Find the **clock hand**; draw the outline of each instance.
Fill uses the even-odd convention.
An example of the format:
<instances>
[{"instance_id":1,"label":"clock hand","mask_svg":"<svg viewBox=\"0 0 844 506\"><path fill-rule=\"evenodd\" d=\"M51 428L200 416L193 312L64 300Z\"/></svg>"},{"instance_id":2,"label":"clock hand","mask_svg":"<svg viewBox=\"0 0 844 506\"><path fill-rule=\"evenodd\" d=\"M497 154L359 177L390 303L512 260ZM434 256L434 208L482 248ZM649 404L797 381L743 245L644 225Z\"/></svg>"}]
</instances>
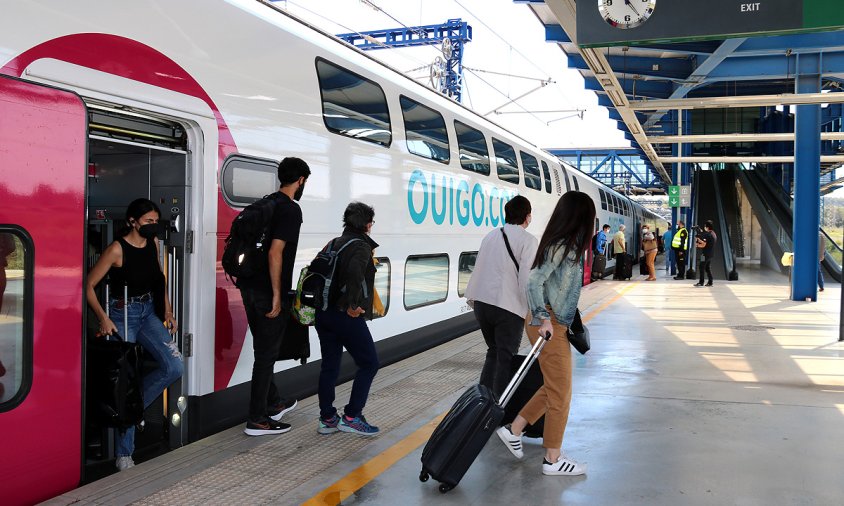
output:
<instances>
[{"instance_id":1,"label":"clock hand","mask_svg":"<svg viewBox=\"0 0 844 506\"><path fill-rule=\"evenodd\" d=\"M625 0L625 3L630 6L630 7L637 16L641 17L641 15L635 7L630 1L631 0Z\"/></svg>"}]
</instances>

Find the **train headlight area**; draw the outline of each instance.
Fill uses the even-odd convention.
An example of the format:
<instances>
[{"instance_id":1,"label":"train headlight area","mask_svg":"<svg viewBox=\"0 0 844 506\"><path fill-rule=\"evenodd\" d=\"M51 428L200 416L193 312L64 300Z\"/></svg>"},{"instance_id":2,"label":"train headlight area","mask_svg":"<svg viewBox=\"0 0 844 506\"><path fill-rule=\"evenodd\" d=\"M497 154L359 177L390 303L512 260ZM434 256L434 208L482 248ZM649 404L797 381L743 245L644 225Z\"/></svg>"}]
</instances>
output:
<instances>
[{"instance_id":1,"label":"train headlight area","mask_svg":"<svg viewBox=\"0 0 844 506\"><path fill-rule=\"evenodd\" d=\"M336 504L524 504L527 496L534 504L624 504L665 505L688 504L795 503L836 504L844 492L844 484L832 470L839 466L844 418L844 343L836 342L838 298L834 295L815 304L787 301L787 287L779 274L756 270L738 284L721 283L704 291L661 274L658 283L601 281L583 289L580 306L592 338L592 350L574 357L572 406L562 447L569 456L589 465L586 476L544 476L542 439L524 438L524 458L517 461L494 434L457 487L443 495L434 484L418 481L422 448L438 422L463 390L477 381L487 348L479 332L474 332L379 370L366 407L367 418L383 431L374 439L345 433L317 434L318 405L315 396L299 400L299 407L283 418L294 427L287 434L249 439L238 426L60 496L49 504L92 503L124 504L205 503ZM349 396L350 382L337 387L339 404Z\"/></svg>"}]
</instances>

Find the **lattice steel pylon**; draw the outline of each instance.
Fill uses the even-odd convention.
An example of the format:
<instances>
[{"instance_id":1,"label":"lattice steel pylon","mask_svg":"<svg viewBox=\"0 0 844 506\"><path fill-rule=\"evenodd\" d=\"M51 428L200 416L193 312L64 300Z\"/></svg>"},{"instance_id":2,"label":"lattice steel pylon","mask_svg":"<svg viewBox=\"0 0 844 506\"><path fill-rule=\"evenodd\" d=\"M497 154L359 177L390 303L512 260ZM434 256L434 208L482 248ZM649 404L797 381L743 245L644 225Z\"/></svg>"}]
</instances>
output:
<instances>
[{"instance_id":1,"label":"lattice steel pylon","mask_svg":"<svg viewBox=\"0 0 844 506\"><path fill-rule=\"evenodd\" d=\"M458 18L449 20L443 24L406 27L382 30L337 34L337 37L362 50L369 50L442 44L443 59L438 58L432 65L431 75L432 83L436 81L439 91L459 102L462 101L463 73L462 59L464 44L472 40L472 26Z\"/></svg>"}]
</instances>

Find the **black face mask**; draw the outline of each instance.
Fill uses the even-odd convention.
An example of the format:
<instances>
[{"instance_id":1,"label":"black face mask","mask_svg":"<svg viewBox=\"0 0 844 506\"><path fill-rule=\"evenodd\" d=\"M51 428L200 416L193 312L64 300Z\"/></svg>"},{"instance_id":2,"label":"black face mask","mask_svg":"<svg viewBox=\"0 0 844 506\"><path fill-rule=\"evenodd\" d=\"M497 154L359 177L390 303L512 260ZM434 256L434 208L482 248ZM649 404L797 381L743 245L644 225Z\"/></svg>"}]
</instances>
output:
<instances>
[{"instance_id":1,"label":"black face mask","mask_svg":"<svg viewBox=\"0 0 844 506\"><path fill-rule=\"evenodd\" d=\"M153 223L140 226L138 231L141 236L146 239L151 239L155 238L158 234L161 226L157 223Z\"/></svg>"},{"instance_id":2,"label":"black face mask","mask_svg":"<svg viewBox=\"0 0 844 506\"><path fill-rule=\"evenodd\" d=\"M294 197L293 197L295 201L299 201L302 197L305 185L303 184L299 186L299 187L294 194Z\"/></svg>"}]
</instances>

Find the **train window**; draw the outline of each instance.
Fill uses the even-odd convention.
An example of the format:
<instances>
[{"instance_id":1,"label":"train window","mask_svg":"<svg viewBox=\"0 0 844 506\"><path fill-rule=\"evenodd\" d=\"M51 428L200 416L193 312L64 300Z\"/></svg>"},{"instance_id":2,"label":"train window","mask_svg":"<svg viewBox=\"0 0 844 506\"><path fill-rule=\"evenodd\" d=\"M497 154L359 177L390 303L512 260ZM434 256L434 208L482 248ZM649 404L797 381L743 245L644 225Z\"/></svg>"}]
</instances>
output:
<instances>
[{"instance_id":1,"label":"train window","mask_svg":"<svg viewBox=\"0 0 844 506\"><path fill-rule=\"evenodd\" d=\"M576 191L580 191L579 184L575 176L573 174L572 176L572 180L575 190Z\"/></svg>"},{"instance_id":2,"label":"train window","mask_svg":"<svg viewBox=\"0 0 844 506\"><path fill-rule=\"evenodd\" d=\"M324 124L329 131L343 135L386 146L391 143L391 127L387 102L383 89L376 83L359 75L339 67L321 59L316 59L316 65L322 100Z\"/></svg>"},{"instance_id":3,"label":"train window","mask_svg":"<svg viewBox=\"0 0 844 506\"><path fill-rule=\"evenodd\" d=\"M440 113L407 97L401 96L400 103L402 110L406 134L406 142L409 151L414 154L448 164L450 157L448 136L444 119Z\"/></svg>"},{"instance_id":4,"label":"train window","mask_svg":"<svg viewBox=\"0 0 844 506\"><path fill-rule=\"evenodd\" d=\"M613 205L613 212L617 214L621 214L621 208L618 197L616 195L612 195Z\"/></svg>"},{"instance_id":5,"label":"train window","mask_svg":"<svg viewBox=\"0 0 844 506\"><path fill-rule=\"evenodd\" d=\"M601 203L601 207L604 211L608 209L607 202L607 198L606 194L603 190L599 188L599 192Z\"/></svg>"},{"instance_id":6,"label":"train window","mask_svg":"<svg viewBox=\"0 0 844 506\"><path fill-rule=\"evenodd\" d=\"M391 264L388 258L384 257L376 257L376 272L374 282L374 287L384 309L384 313L380 315L373 314L373 318L379 318L384 316L389 312L390 296L390 290L391 286L390 281Z\"/></svg>"},{"instance_id":7,"label":"train window","mask_svg":"<svg viewBox=\"0 0 844 506\"><path fill-rule=\"evenodd\" d=\"M434 255L421 255L408 257L405 266L405 275L404 304L406 309L412 309L444 301L446 300L448 291L449 265L449 259L447 254L438 254Z\"/></svg>"},{"instance_id":8,"label":"train window","mask_svg":"<svg viewBox=\"0 0 844 506\"><path fill-rule=\"evenodd\" d=\"M565 184L566 188L566 192L570 191L570 185L569 183L567 170L563 164L560 164L560 167L564 175Z\"/></svg>"},{"instance_id":9,"label":"train window","mask_svg":"<svg viewBox=\"0 0 844 506\"><path fill-rule=\"evenodd\" d=\"M544 182L545 184L545 191L548 193L552 193L552 184L550 170L546 162L545 161L541 161Z\"/></svg>"},{"instance_id":10,"label":"train window","mask_svg":"<svg viewBox=\"0 0 844 506\"><path fill-rule=\"evenodd\" d=\"M625 198L624 200L623 198L622 202L624 210L624 213L626 216L630 216L630 213L628 203Z\"/></svg>"},{"instance_id":11,"label":"train window","mask_svg":"<svg viewBox=\"0 0 844 506\"><path fill-rule=\"evenodd\" d=\"M457 291L459 296L463 297L470 277L474 269L478 252L474 251L475 252L464 252L460 254L458 265L458 278Z\"/></svg>"},{"instance_id":12,"label":"train window","mask_svg":"<svg viewBox=\"0 0 844 506\"><path fill-rule=\"evenodd\" d=\"M458 121L454 122L458 143L460 163L463 169L487 175L490 173L490 162L489 151L486 139L481 131L464 124Z\"/></svg>"},{"instance_id":13,"label":"train window","mask_svg":"<svg viewBox=\"0 0 844 506\"><path fill-rule=\"evenodd\" d=\"M224 198L228 203L234 206L246 206L277 190L279 186L277 172L279 163L275 161L236 154L228 157L224 163L221 173L221 185Z\"/></svg>"},{"instance_id":14,"label":"train window","mask_svg":"<svg viewBox=\"0 0 844 506\"><path fill-rule=\"evenodd\" d=\"M0 228L0 412L9 410L20 404L30 389L32 373L32 338L33 250L31 240L22 230L5 226Z\"/></svg>"},{"instance_id":15,"label":"train window","mask_svg":"<svg viewBox=\"0 0 844 506\"><path fill-rule=\"evenodd\" d=\"M492 140L493 145L494 157L496 161L498 178L502 180L514 184L519 184L520 180L518 165L515 151L513 147L494 138Z\"/></svg>"},{"instance_id":16,"label":"train window","mask_svg":"<svg viewBox=\"0 0 844 506\"><path fill-rule=\"evenodd\" d=\"M520 152L522 164L524 172L526 186L529 188L541 191L542 189L542 184L540 170L536 157L524 152Z\"/></svg>"}]
</instances>

